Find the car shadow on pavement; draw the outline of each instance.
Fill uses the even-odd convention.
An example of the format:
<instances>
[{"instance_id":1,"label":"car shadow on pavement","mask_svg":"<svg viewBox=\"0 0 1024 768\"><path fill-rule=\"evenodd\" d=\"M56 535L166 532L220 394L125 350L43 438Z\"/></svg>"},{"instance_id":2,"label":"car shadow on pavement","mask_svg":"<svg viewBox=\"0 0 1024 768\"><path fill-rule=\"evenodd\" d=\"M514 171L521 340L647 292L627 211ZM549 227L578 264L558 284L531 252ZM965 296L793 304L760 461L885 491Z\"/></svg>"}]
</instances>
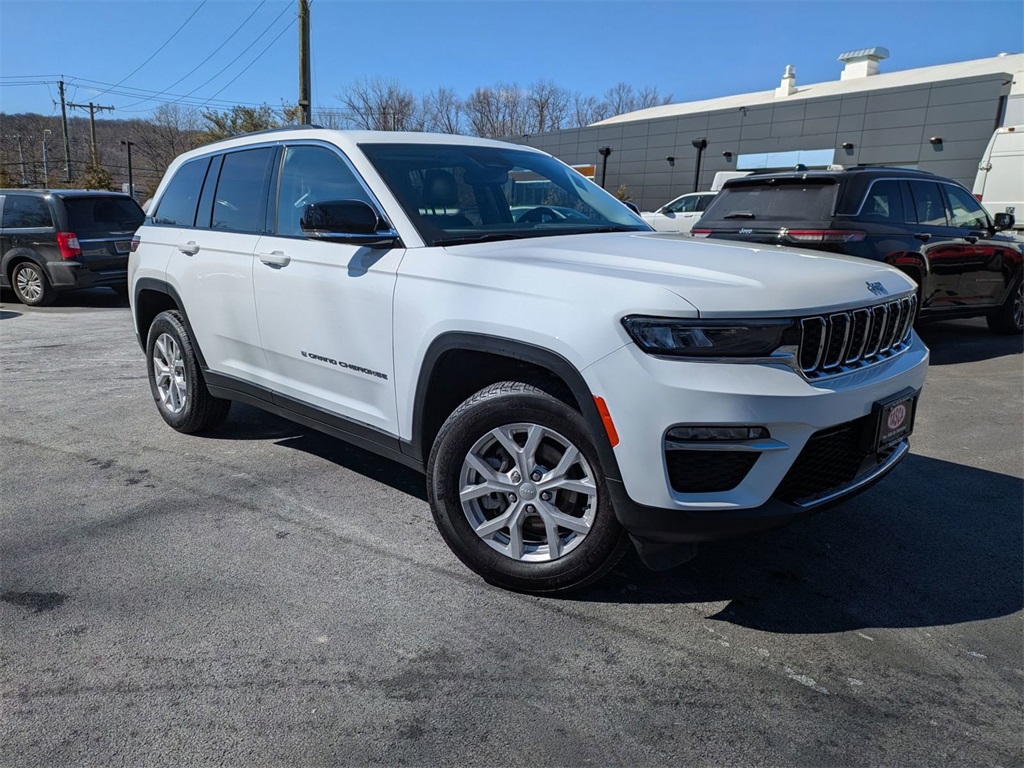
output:
<instances>
[{"instance_id":1,"label":"car shadow on pavement","mask_svg":"<svg viewBox=\"0 0 1024 768\"><path fill-rule=\"evenodd\" d=\"M930 365L943 365L973 362L1024 353L1024 335L999 335L991 332L983 319L961 321L947 321L923 324L915 330L928 346L931 352Z\"/></svg>"},{"instance_id":2,"label":"car shadow on pavement","mask_svg":"<svg viewBox=\"0 0 1024 768\"><path fill-rule=\"evenodd\" d=\"M330 436L254 407L235 402L232 407L228 420L219 428L202 436L211 439L234 440L274 440L276 445L316 456L424 501L426 497L424 476L416 471Z\"/></svg>"},{"instance_id":3,"label":"car shadow on pavement","mask_svg":"<svg viewBox=\"0 0 1024 768\"><path fill-rule=\"evenodd\" d=\"M101 287L78 290L65 291L58 293L53 304L48 307L37 308L41 311L51 311L55 309L72 308L129 308L129 302L127 298L120 295L108 288ZM21 307L13 292L5 288L0 295L0 299L5 303Z\"/></svg>"},{"instance_id":4,"label":"car shadow on pavement","mask_svg":"<svg viewBox=\"0 0 1024 768\"><path fill-rule=\"evenodd\" d=\"M922 627L963 623L1010 615L1024 607L1024 517L1022 513L1024 482L1018 478L921 456L910 456L887 480L855 499L779 530L730 542L702 545L695 559L669 572L649 572L632 553L611 574L589 588L563 599L621 603L729 603L708 618L764 631L782 633L830 633L869 627Z\"/></svg>"}]
</instances>

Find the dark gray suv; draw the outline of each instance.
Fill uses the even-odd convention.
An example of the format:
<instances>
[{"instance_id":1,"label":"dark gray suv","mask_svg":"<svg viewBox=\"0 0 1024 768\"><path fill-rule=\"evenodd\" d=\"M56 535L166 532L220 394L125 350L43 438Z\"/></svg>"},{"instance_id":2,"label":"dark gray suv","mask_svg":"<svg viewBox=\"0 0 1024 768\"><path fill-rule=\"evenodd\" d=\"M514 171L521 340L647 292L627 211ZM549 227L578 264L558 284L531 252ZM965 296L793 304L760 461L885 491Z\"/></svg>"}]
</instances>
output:
<instances>
[{"instance_id":1,"label":"dark gray suv","mask_svg":"<svg viewBox=\"0 0 1024 768\"><path fill-rule=\"evenodd\" d=\"M20 302L28 305L44 306L52 303L58 291L99 286L106 286L127 297L127 261L133 235L145 218L141 208L129 195L95 190L48 190L2 189L0 193L0 287L11 287Z\"/></svg>"}]
</instances>

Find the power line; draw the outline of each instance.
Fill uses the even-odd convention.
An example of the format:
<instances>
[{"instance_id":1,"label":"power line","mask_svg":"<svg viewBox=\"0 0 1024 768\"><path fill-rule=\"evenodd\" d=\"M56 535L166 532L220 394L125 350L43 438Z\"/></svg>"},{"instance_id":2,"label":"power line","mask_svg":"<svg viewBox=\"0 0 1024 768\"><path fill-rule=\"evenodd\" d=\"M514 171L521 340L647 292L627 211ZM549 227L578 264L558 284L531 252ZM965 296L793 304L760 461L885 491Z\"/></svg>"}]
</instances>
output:
<instances>
[{"instance_id":1,"label":"power line","mask_svg":"<svg viewBox=\"0 0 1024 768\"><path fill-rule=\"evenodd\" d=\"M274 44L284 33L289 31L292 26L297 22L294 18L253 60L230 81L209 99L212 100L232 84L255 64Z\"/></svg>"},{"instance_id":2,"label":"power line","mask_svg":"<svg viewBox=\"0 0 1024 768\"><path fill-rule=\"evenodd\" d=\"M247 47L250 48L267 34L270 30L287 12L291 6L290 0L288 0L283 10ZM217 78L235 63L237 60L230 62L209 79L186 94L181 98L184 99L190 97L198 91ZM222 89L198 106L203 106L213 100L223 89Z\"/></svg>"},{"instance_id":3,"label":"power line","mask_svg":"<svg viewBox=\"0 0 1024 768\"><path fill-rule=\"evenodd\" d=\"M133 76L147 64L168 45L187 24L201 9L206 4L207 0L201 0L200 4L192 13L164 43L140 65L127 76L112 87L118 87ZM104 91L96 95L97 99L109 91Z\"/></svg>"},{"instance_id":4,"label":"power line","mask_svg":"<svg viewBox=\"0 0 1024 768\"><path fill-rule=\"evenodd\" d=\"M166 94L172 89L192 75L209 61L218 53L222 51L225 45L239 33L242 29L253 17L266 2L266 0L261 0L254 10L244 19L226 39L217 46L214 49L207 57L182 77L163 90L157 93L157 96ZM147 99L145 98L128 105L122 109L129 112L130 108L155 99Z\"/></svg>"}]
</instances>

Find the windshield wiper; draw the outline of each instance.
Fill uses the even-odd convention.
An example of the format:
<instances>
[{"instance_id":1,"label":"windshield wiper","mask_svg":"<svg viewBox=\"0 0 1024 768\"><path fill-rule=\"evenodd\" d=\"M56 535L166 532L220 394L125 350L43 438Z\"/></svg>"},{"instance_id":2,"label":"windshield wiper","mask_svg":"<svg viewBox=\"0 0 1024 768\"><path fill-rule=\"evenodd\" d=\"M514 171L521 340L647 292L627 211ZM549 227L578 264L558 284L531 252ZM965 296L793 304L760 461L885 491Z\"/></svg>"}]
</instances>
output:
<instances>
[{"instance_id":1,"label":"windshield wiper","mask_svg":"<svg viewBox=\"0 0 1024 768\"><path fill-rule=\"evenodd\" d=\"M751 212L742 211L740 212L735 212L724 216L723 219L735 219L739 218L746 219L754 219L757 217Z\"/></svg>"},{"instance_id":2,"label":"windshield wiper","mask_svg":"<svg viewBox=\"0 0 1024 768\"><path fill-rule=\"evenodd\" d=\"M432 243L435 246L452 245L509 240L520 239L539 236L535 234L529 234L509 232L494 232L454 237L434 239Z\"/></svg>"}]
</instances>

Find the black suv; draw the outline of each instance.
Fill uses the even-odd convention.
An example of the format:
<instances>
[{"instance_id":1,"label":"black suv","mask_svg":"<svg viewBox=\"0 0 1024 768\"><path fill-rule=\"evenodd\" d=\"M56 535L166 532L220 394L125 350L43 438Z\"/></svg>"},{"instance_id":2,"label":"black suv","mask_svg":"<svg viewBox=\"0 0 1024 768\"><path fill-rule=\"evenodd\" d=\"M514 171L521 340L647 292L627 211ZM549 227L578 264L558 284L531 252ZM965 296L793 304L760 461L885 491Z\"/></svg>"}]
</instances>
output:
<instances>
[{"instance_id":1,"label":"black suv","mask_svg":"<svg viewBox=\"0 0 1024 768\"><path fill-rule=\"evenodd\" d=\"M1 189L0 194L2 213L0 220L0 287L11 287L19 300L26 305L41 306L52 303L58 291L97 286L107 286L127 297L127 261L134 232L142 223L145 216L140 206L128 195L104 191Z\"/></svg>"},{"instance_id":2,"label":"black suv","mask_svg":"<svg viewBox=\"0 0 1024 768\"><path fill-rule=\"evenodd\" d=\"M969 191L959 183L925 172L895 168L876 167L839 170L762 173L728 181L691 232L695 236L809 248L887 262L910 275L919 285L920 319L987 316L991 330L1003 333L1022 332L1022 243L999 232L1013 226L1013 215L997 214L994 222Z\"/></svg>"}]
</instances>

